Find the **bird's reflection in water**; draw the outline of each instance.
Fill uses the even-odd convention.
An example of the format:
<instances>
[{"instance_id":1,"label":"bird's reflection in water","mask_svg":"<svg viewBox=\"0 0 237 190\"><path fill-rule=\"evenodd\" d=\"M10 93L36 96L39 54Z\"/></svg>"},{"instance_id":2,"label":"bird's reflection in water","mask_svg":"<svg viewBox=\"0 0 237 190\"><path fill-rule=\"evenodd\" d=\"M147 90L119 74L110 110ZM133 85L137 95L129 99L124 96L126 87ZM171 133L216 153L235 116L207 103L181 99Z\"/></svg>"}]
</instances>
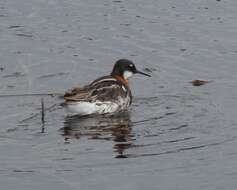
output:
<instances>
[{"instance_id":1,"label":"bird's reflection in water","mask_svg":"<svg viewBox=\"0 0 237 190\"><path fill-rule=\"evenodd\" d=\"M116 158L125 158L124 151L132 145L132 141L134 137L131 132L132 128L131 129L132 124L129 112L122 112L114 115L97 115L81 117L77 116L65 117L64 128L62 128L62 134L65 138L65 143L69 143L70 139L73 138L79 139L84 136L86 136L91 139L109 140L115 142L113 147L116 153L117 153Z\"/></svg>"}]
</instances>

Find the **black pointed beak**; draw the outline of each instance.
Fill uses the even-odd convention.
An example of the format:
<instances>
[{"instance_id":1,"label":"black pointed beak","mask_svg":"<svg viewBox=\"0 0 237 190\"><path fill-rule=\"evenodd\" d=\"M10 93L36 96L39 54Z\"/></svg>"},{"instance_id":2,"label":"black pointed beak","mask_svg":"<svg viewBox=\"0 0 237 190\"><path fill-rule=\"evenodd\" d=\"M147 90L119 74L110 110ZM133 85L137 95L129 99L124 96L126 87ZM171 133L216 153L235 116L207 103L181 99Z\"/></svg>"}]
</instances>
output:
<instances>
[{"instance_id":1,"label":"black pointed beak","mask_svg":"<svg viewBox=\"0 0 237 190\"><path fill-rule=\"evenodd\" d=\"M151 75L145 73L138 70L136 70L136 73L141 74L146 76L151 77Z\"/></svg>"}]
</instances>

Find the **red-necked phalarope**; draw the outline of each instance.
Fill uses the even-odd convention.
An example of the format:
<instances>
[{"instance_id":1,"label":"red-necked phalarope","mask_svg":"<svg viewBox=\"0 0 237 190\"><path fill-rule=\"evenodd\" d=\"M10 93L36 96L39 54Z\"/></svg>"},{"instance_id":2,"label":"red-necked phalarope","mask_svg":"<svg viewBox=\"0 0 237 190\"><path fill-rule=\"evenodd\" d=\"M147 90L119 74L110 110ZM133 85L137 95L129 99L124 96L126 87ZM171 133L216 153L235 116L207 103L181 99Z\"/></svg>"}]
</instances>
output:
<instances>
[{"instance_id":1,"label":"red-necked phalarope","mask_svg":"<svg viewBox=\"0 0 237 190\"><path fill-rule=\"evenodd\" d=\"M131 91L128 84L128 80L132 75L137 73L151 77L149 75L138 70L137 70L133 62L129 60L125 59L121 59L116 62L110 75L99 78L95 80L88 85L87 85L82 88L76 87L65 93L64 97L66 104L67 111L71 115L79 115L100 114L111 113L120 111L124 110L128 108L132 101L132 96Z\"/></svg>"}]
</instances>

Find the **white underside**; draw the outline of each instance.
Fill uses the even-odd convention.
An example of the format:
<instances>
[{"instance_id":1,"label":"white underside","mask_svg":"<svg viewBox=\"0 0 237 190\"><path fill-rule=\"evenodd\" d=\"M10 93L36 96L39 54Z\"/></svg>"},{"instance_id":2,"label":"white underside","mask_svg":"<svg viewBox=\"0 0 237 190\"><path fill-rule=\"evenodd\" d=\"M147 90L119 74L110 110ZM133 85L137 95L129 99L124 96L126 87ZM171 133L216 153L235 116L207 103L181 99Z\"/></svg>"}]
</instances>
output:
<instances>
[{"instance_id":1,"label":"white underside","mask_svg":"<svg viewBox=\"0 0 237 190\"><path fill-rule=\"evenodd\" d=\"M118 111L119 107L118 104L111 102L102 102L104 103L98 102L92 102L94 103L88 102L76 102L71 103L68 103L66 107L69 115L84 115L95 114L99 114L110 113Z\"/></svg>"}]
</instances>

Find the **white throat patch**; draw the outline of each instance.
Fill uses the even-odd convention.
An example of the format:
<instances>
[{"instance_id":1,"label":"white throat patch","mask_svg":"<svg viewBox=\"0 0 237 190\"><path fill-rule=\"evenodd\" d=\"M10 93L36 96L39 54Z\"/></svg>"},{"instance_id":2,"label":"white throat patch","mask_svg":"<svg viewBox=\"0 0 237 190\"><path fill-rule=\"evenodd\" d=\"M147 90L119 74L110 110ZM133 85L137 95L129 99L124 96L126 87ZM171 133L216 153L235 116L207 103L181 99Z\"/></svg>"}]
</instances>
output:
<instances>
[{"instance_id":1,"label":"white throat patch","mask_svg":"<svg viewBox=\"0 0 237 190\"><path fill-rule=\"evenodd\" d=\"M125 71L123 74L124 79L128 80L127 79L133 76L133 73L130 71Z\"/></svg>"}]
</instances>

